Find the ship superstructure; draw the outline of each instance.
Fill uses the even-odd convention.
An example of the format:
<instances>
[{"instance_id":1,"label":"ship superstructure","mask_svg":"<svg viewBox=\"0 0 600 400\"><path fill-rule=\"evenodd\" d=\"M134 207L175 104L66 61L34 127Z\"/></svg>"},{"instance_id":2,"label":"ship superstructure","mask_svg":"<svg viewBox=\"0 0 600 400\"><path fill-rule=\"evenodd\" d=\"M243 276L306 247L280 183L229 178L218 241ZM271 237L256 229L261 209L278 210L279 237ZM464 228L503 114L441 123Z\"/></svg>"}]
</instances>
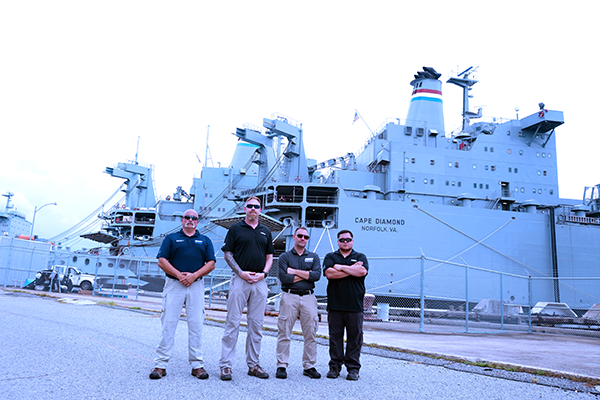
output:
<instances>
[{"instance_id":1,"label":"ship superstructure","mask_svg":"<svg viewBox=\"0 0 600 400\"><path fill-rule=\"evenodd\" d=\"M509 273L558 278L585 276L591 269L597 272L600 255L600 232L598 187L588 188L586 201L560 200L557 173L556 130L564 121L562 112L549 109L541 102L526 118L507 120L485 120L480 109L475 112L468 109L472 89L476 82L471 68L446 81L463 88L463 118L461 128L454 132L445 131L441 74L426 66L411 82L411 101L406 120L388 119L367 140L359 152L339 154L328 160L316 162L306 158L301 123L278 113L264 119L261 127L246 125L233 132L239 139L232 161L228 167L204 167L201 176L194 179L188 193L179 187L171 198L156 200L151 168L133 163L121 163L106 172L125 181L126 201L101 214L105 224L102 231L84 236L109 245L111 256L128 255L154 257L164 235L179 228L179 218L188 207L199 211L201 231L210 236L218 249L229 226L244 217L240 213L245 198L254 194L262 199L264 207L262 221L274 232L276 252L286 251L294 244L290 239L296 226L308 227L311 238L310 248L323 256L333 249L337 230L350 229L355 235L355 247L371 257L417 256L423 253ZM537 295L541 298L562 301L582 307L594 303L582 281L565 289L549 286ZM370 287L385 287L385 294L402 296L408 289L390 278L389 266L380 269L375 261L366 280ZM521 302L525 292L515 289L505 297ZM444 294L448 299L461 297L449 283ZM451 283L456 277L439 269L439 280ZM480 285L473 298L485 298L487 286ZM161 275L158 267L148 268L148 276ZM323 295L326 282L319 282L317 293ZM343 137L344 131L324 133Z\"/></svg>"}]
</instances>

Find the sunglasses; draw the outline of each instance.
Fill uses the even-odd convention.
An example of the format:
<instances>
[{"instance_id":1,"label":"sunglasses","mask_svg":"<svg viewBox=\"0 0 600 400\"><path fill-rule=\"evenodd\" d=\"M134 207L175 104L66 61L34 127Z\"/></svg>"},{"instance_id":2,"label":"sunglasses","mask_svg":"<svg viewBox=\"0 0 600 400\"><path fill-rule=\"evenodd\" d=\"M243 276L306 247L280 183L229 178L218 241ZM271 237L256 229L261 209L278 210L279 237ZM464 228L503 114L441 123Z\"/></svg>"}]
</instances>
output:
<instances>
[{"instance_id":1,"label":"sunglasses","mask_svg":"<svg viewBox=\"0 0 600 400\"><path fill-rule=\"evenodd\" d=\"M339 242L344 243L348 243L353 241L353 239L351 238L342 238L338 239Z\"/></svg>"},{"instance_id":2,"label":"sunglasses","mask_svg":"<svg viewBox=\"0 0 600 400\"><path fill-rule=\"evenodd\" d=\"M198 219L198 217L190 215L186 215L181 218L188 220L197 221Z\"/></svg>"},{"instance_id":3,"label":"sunglasses","mask_svg":"<svg viewBox=\"0 0 600 400\"><path fill-rule=\"evenodd\" d=\"M307 241L310 237L309 235L297 234L296 235L297 237L301 239L306 239Z\"/></svg>"},{"instance_id":4,"label":"sunglasses","mask_svg":"<svg viewBox=\"0 0 600 400\"><path fill-rule=\"evenodd\" d=\"M246 204L246 208L252 209L252 208L256 209L260 209L261 207L260 205L256 204Z\"/></svg>"}]
</instances>

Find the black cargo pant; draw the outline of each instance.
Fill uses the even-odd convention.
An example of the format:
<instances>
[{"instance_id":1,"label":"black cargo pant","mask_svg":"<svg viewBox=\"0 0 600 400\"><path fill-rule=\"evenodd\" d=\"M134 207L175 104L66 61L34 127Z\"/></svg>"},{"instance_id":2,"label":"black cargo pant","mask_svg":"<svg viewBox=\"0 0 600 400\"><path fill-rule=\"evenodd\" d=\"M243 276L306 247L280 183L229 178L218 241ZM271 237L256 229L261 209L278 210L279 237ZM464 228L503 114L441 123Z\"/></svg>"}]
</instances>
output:
<instances>
[{"instance_id":1,"label":"black cargo pant","mask_svg":"<svg viewBox=\"0 0 600 400\"><path fill-rule=\"evenodd\" d=\"M330 357L329 368L340 372L342 364L345 365L348 372L354 371L358 372L361 366L360 361L360 355L363 342L363 312L352 312L329 310L328 313L329 343L329 348ZM344 351L344 329L346 330L347 342L345 353Z\"/></svg>"}]
</instances>

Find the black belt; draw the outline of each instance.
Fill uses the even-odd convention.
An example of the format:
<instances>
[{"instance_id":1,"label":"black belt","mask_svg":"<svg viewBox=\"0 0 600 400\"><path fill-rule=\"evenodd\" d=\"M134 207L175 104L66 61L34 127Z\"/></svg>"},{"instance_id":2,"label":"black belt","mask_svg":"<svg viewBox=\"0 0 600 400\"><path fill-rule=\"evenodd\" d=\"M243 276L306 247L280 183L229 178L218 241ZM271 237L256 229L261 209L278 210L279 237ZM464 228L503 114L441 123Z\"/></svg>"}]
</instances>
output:
<instances>
[{"instance_id":1,"label":"black belt","mask_svg":"<svg viewBox=\"0 0 600 400\"><path fill-rule=\"evenodd\" d=\"M312 290L304 290L286 289L282 289L283 291L288 293L297 295L301 296L313 294L315 292Z\"/></svg>"},{"instance_id":2,"label":"black belt","mask_svg":"<svg viewBox=\"0 0 600 400\"><path fill-rule=\"evenodd\" d=\"M180 280L175 277L171 275L167 274L166 275L167 277L173 280L179 281ZM198 278L193 282L195 282L201 279L202 278Z\"/></svg>"}]
</instances>

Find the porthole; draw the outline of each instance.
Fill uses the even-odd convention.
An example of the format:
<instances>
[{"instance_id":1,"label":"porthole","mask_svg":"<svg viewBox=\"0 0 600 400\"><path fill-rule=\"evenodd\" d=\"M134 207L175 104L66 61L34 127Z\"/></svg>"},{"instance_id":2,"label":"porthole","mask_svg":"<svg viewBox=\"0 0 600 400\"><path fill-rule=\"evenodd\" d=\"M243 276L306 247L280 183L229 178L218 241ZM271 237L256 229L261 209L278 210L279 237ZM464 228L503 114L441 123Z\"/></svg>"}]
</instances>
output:
<instances>
[{"instance_id":1,"label":"porthole","mask_svg":"<svg viewBox=\"0 0 600 400\"><path fill-rule=\"evenodd\" d=\"M73 256L72 260L73 260L74 263L77 262L78 259L77 256Z\"/></svg>"},{"instance_id":2,"label":"porthole","mask_svg":"<svg viewBox=\"0 0 600 400\"><path fill-rule=\"evenodd\" d=\"M538 189L538 194L542 194L542 189Z\"/></svg>"},{"instance_id":3,"label":"porthole","mask_svg":"<svg viewBox=\"0 0 600 400\"><path fill-rule=\"evenodd\" d=\"M114 264L112 263L108 263L108 268L113 268L114 266Z\"/></svg>"},{"instance_id":4,"label":"porthole","mask_svg":"<svg viewBox=\"0 0 600 400\"><path fill-rule=\"evenodd\" d=\"M525 189L524 187L521 187L520 191L522 192L520 193L524 193Z\"/></svg>"},{"instance_id":5,"label":"porthole","mask_svg":"<svg viewBox=\"0 0 600 400\"><path fill-rule=\"evenodd\" d=\"M513 153L512 152L511 149L508 149L507 152L509 154Z\"/></svg>"},{"instance_id":6,"label":"porthole","mask_svg":"<svg viewBox=\"0 0 600 400\"><path fill-rule=\"evenodd\" d=\"M87 257L84 262L85 265L89 265L90 263L90 261Z\"/></svg>"},{"instance_id":7,"label":"porthole","mask_svg":"<svg viewBox=\"0 0 600 400\"><path fill-rule=\"evenodd\" d=\"M520 150L519 152L519 156L520 154L522 157L523 153L523 150Z\"/></svg>"}]
</instances>

